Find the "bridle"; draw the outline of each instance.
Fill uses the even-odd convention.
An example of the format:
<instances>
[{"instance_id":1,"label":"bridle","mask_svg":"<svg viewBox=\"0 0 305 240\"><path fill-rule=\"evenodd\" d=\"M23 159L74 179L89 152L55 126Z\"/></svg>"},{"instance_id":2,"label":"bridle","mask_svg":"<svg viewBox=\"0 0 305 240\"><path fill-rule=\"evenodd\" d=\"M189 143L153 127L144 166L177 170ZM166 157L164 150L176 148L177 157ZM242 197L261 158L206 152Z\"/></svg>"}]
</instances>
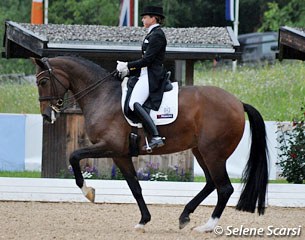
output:
<instances>
[{"instance_id":1,"label":"bridle","mask_svg":"<svg viewBox=\"0 0 305 240\"><path fill-rule=\"evenodd\" d=\"M57 83L58 83L65 89L65 93L64 94L70 89L64 85L56 76L53 72L53 71L48 60L48 58L42 58L41 60L47 69L35 75L37 80L35 85L40 86L43 80L50 81L51 83L51 96L40 96L39 99L40 102L46 101L50 101L49 108L51 108L53 115L54 113L53 111L59 113L72 106L73 106L75 101L77 101L94 90L99 85L106 81L110 76L114 76L115 75L117 71L116 70L110 73L103 78L71 96L64 99L59 95L59 93L56 82ZM55 104L52 103L53 100L57 100ZM47 73L47 76L45 76L45 73Z\"/></svg>"},{"instance_id":2,"label":"bridle","mask_svg":"<svg viewBox=\"0 0 305 240\"><path fill-rule=\"evenodd\" d=\"M55 76L47 58L43 58L42 61L47 68L47 70L45 70L35 75L37 80L36 83L37 86L41 85L41 84L43 80L50 81L51 83L51 94L55 94L54 95L48 96L40 96L39 99L40 102L46 101L50 101L50 103L49 107L58 113L61 111L61 107L63 106L64 102L64 100L60 97L56 82L58 82L65 90L65 94L68 90L68 88L64 86L60 80ZM56 100L56 105L52 104L52 100ZM47 76L45 76L45 73L47 73Z\"/></svg>"}]
</instances>

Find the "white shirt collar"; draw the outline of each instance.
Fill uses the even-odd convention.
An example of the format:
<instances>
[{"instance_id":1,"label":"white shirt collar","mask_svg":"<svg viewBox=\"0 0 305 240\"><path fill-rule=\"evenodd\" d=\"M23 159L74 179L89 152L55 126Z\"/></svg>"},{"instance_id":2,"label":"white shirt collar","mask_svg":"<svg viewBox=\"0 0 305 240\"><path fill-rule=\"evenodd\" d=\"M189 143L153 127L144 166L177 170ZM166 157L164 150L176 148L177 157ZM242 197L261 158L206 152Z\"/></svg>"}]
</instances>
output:
<instances>
[{"instance_id":1,"label":"white shirt collar","mask_svg":"<svg viewBox=\"0 0 305 240\"><path fill-rule=\"evenodd\" d=\"M160 25L160 24L157 23L152 25L148 28L148 33L150 33L152 29Z\"/></svg>"}]
</instances>

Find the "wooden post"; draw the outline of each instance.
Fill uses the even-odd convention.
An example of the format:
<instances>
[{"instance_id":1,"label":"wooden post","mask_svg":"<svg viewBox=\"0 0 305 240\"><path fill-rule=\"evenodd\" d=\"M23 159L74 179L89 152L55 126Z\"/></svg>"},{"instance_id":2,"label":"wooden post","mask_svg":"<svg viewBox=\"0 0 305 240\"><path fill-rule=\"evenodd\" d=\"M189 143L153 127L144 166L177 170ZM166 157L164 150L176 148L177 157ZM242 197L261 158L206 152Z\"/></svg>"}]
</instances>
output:
<instances>
[{"instance_id":1,"label":"wooden post","mask_svg":"<svg viewBox=\"0 0 305 240\"><path fill-rule=\"evenodd\" d=\"M67 168L65 156L66 156L66 118L64 114L59 118L58 118L54 124L47 123L43 123L43 133L42 156L42 171L41 176L44 178L54 178L59 177L60 171Z\"/></svg>"},{"instance_id":2,"label":"wooden post","mask_svg":"<svg viewBox=\"0 0 305 240\"><path fill-rule=\"evenodd\" d=\"M185 78L185 84L188 85L194 85L194 60L186 60Z\"/></svg>"},{"instance_id":3,"label":"wooden post","mask_svg":"<svg viewBox=\"0 0 305 240\"><path fill-rule=\"evenodd\" d=\"M185 61L183 60L175 60L175 78L178 82L180 87L181 86L182 86L185 81Z\"/></svg>"},{"instance_id":4,"label":"wooden post","mask_svg":"<svg viewBox=\"0 0 305 240\"><path fill-rule=\"evenodd\" d=\"M193 85L194 83L194 60L176 60L175 63L175 74L176 78L179 83L179 85Z\"/></svg>"}]
</instances>

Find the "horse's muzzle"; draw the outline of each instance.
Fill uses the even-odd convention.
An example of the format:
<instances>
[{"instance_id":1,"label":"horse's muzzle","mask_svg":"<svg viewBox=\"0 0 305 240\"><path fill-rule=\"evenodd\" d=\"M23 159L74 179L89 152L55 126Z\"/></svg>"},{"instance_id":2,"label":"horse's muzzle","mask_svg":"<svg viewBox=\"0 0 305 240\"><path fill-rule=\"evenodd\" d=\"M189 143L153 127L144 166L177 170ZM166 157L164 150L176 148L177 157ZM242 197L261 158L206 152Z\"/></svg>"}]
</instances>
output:
<instances>
[{"instance_id":1,"label":"horse's muzzle","mask_svg":"<svg viewBox=\"0 0 305 240\"><path fill-rule=\"evenodd\" d=\"M53 124L54 123L56 119L56 115L57 113L53 110L51 106L48 106L44 111L42 114L44 120L49 123Z\"/></svg>"}]
</instances>

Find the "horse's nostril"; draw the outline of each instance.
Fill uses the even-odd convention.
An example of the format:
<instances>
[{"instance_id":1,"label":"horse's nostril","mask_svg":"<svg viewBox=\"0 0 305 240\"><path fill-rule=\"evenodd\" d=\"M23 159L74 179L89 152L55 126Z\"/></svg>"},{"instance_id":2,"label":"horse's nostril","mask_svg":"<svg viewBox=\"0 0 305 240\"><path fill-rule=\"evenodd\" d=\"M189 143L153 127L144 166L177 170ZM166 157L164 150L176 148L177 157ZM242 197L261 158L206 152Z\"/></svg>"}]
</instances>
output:
<instances>
[{"instance_id":1,"label":"horse's nostril","mask_svg":"<svg viewBox=\"0 0 305 240\"><path fill-rule=\"evenodd\" d=\"M51 117L46 114L42 114L42 116L44 120L45 121L49 123L51 123Z\"/></svg>"},{"instance_id":2,"label":"horse's nostril","mask_svg":"<svg viewBox=\"0 0 305 240\"><path fill-rule=\"evenodd\" d=\"M42 114L44 120L48 122L52 122L52 117L51 119L52 113L52 109L49 107L47 107Z\"/></svg>"}]
</instances>

